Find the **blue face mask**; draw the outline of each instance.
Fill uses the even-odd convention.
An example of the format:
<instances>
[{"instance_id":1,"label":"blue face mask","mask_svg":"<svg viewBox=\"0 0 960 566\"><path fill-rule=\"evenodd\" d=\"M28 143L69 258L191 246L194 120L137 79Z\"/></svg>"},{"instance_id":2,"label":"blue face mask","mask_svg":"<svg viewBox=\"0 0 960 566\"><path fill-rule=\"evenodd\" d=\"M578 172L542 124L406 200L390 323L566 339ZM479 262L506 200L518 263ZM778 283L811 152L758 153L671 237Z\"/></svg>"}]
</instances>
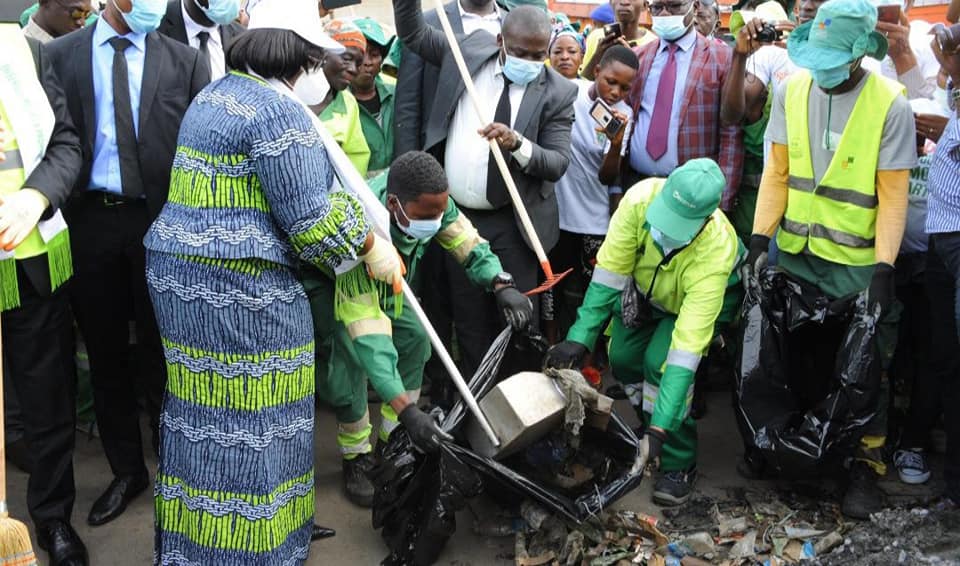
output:
<instances>
[{"instance_id":1,"label":"blue face mask","mask_svg":"<svg viewBox=\"0 0 960 566\"><path fill-rule=\"evenodd\" d=\"M440 231L442 220L442 215L440 218L424 220L418 220L410 219L406 214L402 205L397 201L398 208L404 219L408 222L408 226L403 226L399 219L395 213L395 218L397 226L401 232L414 239L419 240L425 240L433 238Z\"/></svg>"},{"instance_id":2,"label":"blue face mask","mask_svg":"<svg viewBox=\"0 0 960 566\"><path fill-rule=\"evenodd\" d=\"M240 0L208 0L209 7L203 7L198 1L197 5L210 20L219 25L227 25L237 18L240 10Z\"/></svg>"},{"instance_id":3,"label":"blue face mask","mask_svg":"<svg viewBox=\"0 0 960 566\"><path fill-rule=\"evenodd\" d=\"M118 10L130 29L135 33L142 34L146 34L156 30L159 26L166 11L166 0L133 0L131 12L126 13L119 9L115 0L113 0L115 8Z\"/></svg>"},{"instance_id":4,"label":"blue face mask","mask_svg":"<svg viewBox=\"0 0 960 566\"><path fill-rule=\"evenodd\" d=\"M690 8L686 14L680 15L658 16L652 16L652 29L655 34L666 41L673 41L685 35L690 26L685 23L685 19L693 9L693 4L692 2Z\"/></svg>"},{"instance_id":5,"label":"blue face mask","mask_svg":"<svg viewBox=\"0 0 960 566\"><path fill-rule=\"evenodd\" d=\"M506 49L504 46L505 61L503 65L503 73L512 83L523 86L527 85L538 77L544 68L543 62L524 60L506 53Z\"/></svg>"},{"instance_id":6,"label":"blue face mask","mask_svg":"<svg viewBox=\"0 0 960 566\"><path fill-rule=\"evenodd\" d=\"M689 244L691 240L683 241L673 239L651 226L649 231L652 238L663 250L666 253L683 247Z\"/></svg>"},{"instance_id":7,"label":"blue face mask","mask_svg":"<svg viewBox=\"0 0 960 566\"><path fill-rule=\"evenodd\" d=\"M817 85L823 89L831 89L840 85L850 77L851 68L849 64L825 70L811 70L812 79Z\"/></svg>"}]
</instances>

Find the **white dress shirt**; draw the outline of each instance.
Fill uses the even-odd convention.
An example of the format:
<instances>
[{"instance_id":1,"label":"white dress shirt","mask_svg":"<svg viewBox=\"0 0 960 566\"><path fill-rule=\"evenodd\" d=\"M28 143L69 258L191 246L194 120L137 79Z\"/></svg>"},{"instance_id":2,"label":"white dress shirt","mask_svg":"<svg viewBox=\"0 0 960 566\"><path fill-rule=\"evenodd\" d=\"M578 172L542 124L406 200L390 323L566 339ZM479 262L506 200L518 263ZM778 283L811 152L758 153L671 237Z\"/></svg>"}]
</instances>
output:
<instances>
[{"instance_id":1,"label":"white dress shirt","mask_svg":"<svg viewBox=\"0 0 960 566\"><path fill-rule=\"evenodd\" d=\"M488 141L477 132L488 124L481 122L466 89L459 100L448 131L445 150L445 166L450 187L450 195L457 205L475 209L492 210L492 206L486 198L487 186L487 169L490 153ZM498 57L486 64L472 77L479 97L479 103L486 119L492 120L502 93L504 84L502 69L498 59ZM511 84L509 94L511 110L511 128L514 124L527 86ZM532 143L522 138L521 146L511 154L521 167L526 167L532 155Z\"/></svg>"},{"instance_id":2,"label":"white dress shirt","mask_svg":"<svg viewBox=\"0 0 960 566\"><path fill-rule=\"evenodd\" d=\"M226 74L225 56L219 26L215 25L210 27L203 26L193 20L188 13L182 1L181 8L187 37L189 45L196 49L200 50L200 41L198 34L206 31L209 35L207 46L209 53L209 61L211 72L211 81L217 80Z\"/></svg>"},{"instance_id":3,"label":"white dress shirt","mask_svg":"<svg viewBox=\"0 0 960 566\"><path fill-rule=\"evenodd\" d=\"M463 26L464 34L468 35L477 30L481 29L495 36L501 33L501 15L499 10L494 3L494 11L486 15L479 15L467 12L463 8L459 0L457 4Z\"/></svg>"}]
</instances>

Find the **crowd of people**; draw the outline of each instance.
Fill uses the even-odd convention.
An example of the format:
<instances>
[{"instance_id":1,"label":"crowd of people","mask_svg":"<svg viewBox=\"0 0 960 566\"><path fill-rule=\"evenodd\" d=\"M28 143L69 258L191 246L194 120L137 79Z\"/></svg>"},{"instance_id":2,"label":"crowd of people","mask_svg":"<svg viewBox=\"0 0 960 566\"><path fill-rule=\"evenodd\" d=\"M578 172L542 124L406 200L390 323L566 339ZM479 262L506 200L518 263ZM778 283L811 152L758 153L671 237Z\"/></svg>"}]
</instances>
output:
<instances>
[{"instance_id":1,"label":"crowd of people","mask_svg":"<svg viewBox=\"0 0 960 566\"><path fill-rule=\"evenodd\" d=\"M369 476L392 432L403 426L418 449L430 453L454 439L421 404L421 389L440 406L453 388L402 286L409 285L466 376L474 374L497 335L509 325L518 337L502 372L572 367L600 375L637 411L643 453L657 470L652 500L663 507L688 502L697 481L697 397L711 357L736 358L744 297L778 293L762 281L775 272L826 303L857 296L876 317L874 416L857 427L856 447L839 455L843 514L863 520L886 505L877 482L890 464L905 484L928 482L932 430L942 426L947 438L941 506L960 506L960 501L960 323L960 31L908 19L912 0L897 4L892 21L870 0L743 1L722 30L717 0L612 0L581 23L534 4L504 6L492 0L452 0L442 10L453 35L417 0L393 0L394 28L369 17L341 18L315 0L39 0L17 24L0 24L0 302L6 422L9 455L28 472L27 503L39 546L56 566L88 564L88 552L70 521L75 495L73 455L79 391L89 379L97 429L113 478L86 516L91 527L114 521L134 498L154 486L157 564L291 564L306 561L312 541L332 534L314 522L314 413L318 403L333 408L340 454L344 493L357 506L371 507L375 490ZM789 336L797 378L832 375L843 332L823 330ZM779 472L749 437L742 459L729 464L750 480ZM570 273L541 294L541 244L555 273ZM370 417L371 390L379 399L378 431ZM78 351L89 359L89 376L77 371ZM159 456L155 475L147 468L146 450ZM713 367L733 383L737 369ZM142 414L149 425L149 447L142 440Z\"/></svg>"}]
</instances>

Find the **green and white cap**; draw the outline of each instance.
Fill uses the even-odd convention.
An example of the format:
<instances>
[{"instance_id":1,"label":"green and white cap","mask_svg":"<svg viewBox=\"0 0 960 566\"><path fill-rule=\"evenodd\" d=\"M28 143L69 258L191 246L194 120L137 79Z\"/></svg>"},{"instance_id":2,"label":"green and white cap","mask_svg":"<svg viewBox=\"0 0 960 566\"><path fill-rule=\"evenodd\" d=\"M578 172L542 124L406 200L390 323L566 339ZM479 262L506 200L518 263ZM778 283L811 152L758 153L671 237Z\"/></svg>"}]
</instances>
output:
<instances>
[{"instance_id":1,"label":"green and white cap","mask_svg":"<svg viewBox=\"0 0 960 566\"><path fill-rule=\"evenodd\" d=\"M692 159L674 170L668 177L661 191L653 200L647 210L646 221L652 226L673 240L682 241L690 241L702 227L705 221L718 207L726 182L724 175L716 162L708 158Z\"/></svg>"}]
</instances>

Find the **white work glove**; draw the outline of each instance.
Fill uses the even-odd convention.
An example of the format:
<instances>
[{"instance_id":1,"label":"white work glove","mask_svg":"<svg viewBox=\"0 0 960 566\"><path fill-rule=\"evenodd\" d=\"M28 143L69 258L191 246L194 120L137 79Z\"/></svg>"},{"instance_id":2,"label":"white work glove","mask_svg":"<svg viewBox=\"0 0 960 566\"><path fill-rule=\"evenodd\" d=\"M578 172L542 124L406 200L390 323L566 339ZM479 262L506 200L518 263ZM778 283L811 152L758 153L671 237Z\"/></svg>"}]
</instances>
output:
<instances>
[{"instance_id":1,"label":"white work glove","mask_svg":"<svg viewBox=\"0 0 960 566\"><path fill-rule=\"evenodd\" d=\"M366 264L368 272L372 278L392 284L395 294L402 292L402 279L406 271L405 267L398 253L391 242L374 233L374 239L370 251L366 254L359 257Z\"/></svg>"},{"instance_id":2,"label":"white work glove","mask_svg":"<svg viewBox=\"0 0 960 566\"><path fill-rule=\"evenodd\" d=\"M0 197L0 247L6 251L12 251L25 239L34 228L49 205L48 199L36 189L24 188L16 192Z\"/></svg>"}]
</instances>

